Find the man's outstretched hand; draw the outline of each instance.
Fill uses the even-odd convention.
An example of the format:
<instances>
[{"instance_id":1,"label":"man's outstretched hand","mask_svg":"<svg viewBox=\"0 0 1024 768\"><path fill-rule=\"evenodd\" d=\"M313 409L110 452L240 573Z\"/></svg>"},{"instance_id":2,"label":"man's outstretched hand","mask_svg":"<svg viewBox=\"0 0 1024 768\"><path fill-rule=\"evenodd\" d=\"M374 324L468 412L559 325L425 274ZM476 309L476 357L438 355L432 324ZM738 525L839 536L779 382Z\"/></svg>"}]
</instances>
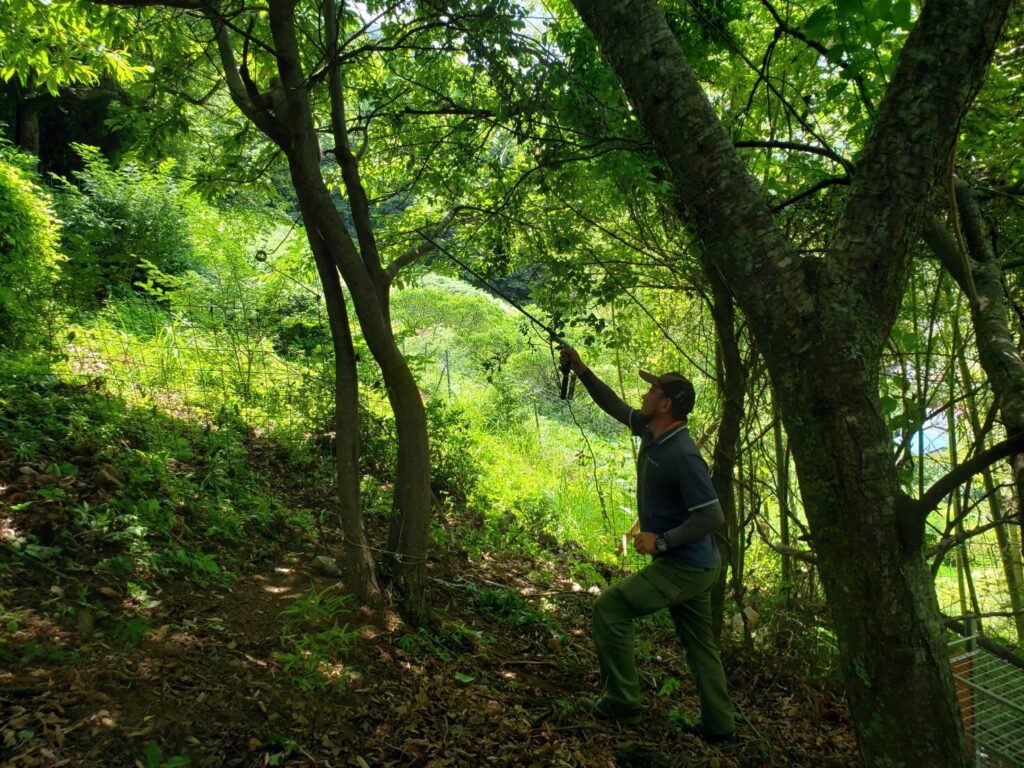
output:
<instances>
[{"instance_id":1,"label":"man's outstretched hand","mask_svg":"<svg viewBox=\"0 0 1024 768\"><path fill-rule=\"evenodd\" d=\"M571 370L578 376L587 370L587 367L583 364L577 351L572 346L561 346L559 349L559 362L561 366L568 364Z\"/></svg>"}]
</instances>

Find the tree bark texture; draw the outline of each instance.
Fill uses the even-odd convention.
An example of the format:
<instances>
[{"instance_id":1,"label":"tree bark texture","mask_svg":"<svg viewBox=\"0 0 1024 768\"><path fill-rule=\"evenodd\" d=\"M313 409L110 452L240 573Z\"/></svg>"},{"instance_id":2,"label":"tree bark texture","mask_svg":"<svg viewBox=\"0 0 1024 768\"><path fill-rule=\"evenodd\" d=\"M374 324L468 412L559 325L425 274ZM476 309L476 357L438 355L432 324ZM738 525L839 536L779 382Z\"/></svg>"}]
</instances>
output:
<instances>
[{"instance_id":1,"label":"tree bark texture","mask_svg":"<svg viewBox=\"0 0 1024 768\"><path fill-rule=\"evenodd\" d=\"M848 696L863 762L870 766L967 766L969 762L932 583L916 537L901 536L899 511L905 506L878 397L880 356L906 283L907 249L929 196L944 171L960 118L979 87L1007 11L1008 1L929 0L907 41L854 176L841 226L824 264L807 264L779 229L753 177L746 170L654 0L572 0L622 84L640 121L670 172L709 270L718 270L750 324L756 345L764 356L790 441L804 502L842 656Z\"/></svg>"}]
</instances>

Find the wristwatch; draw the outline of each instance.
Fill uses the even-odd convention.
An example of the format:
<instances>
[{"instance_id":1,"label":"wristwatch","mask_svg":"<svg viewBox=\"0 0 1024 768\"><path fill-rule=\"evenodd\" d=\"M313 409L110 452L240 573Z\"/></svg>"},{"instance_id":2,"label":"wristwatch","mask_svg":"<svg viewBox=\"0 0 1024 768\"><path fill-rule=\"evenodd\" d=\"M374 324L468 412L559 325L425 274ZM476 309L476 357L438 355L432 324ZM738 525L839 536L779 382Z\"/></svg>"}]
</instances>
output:
<instances>
[{"instance_id":1,"label":"wristwatch","mask_svg":"<svg viewBox=\"0 0 1024 768\"><path fill-rule=\"evenodd\" d=\"M655 545L656 550L659 554L663 554L668 551L669 548L667 540L661 534L656 538Z\"/></svg>"}]
</instances>

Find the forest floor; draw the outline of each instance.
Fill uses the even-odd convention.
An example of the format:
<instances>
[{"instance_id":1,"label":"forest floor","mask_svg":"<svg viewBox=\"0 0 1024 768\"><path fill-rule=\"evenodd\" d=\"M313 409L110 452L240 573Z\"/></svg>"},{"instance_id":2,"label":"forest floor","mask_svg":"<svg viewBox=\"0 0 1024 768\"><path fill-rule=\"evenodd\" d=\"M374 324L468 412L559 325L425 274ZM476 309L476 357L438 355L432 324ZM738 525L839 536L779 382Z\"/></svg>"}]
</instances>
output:
<instances>
[{"instance_id":1,"label":"forest floor","mask_svg":"<svg viewBox=\"0 0 1024 768\"><path fill-rule=\"evenodd\" d=\"M587 560L577 548L544 555L459 544L458 526L447 520L451 547L438 546L428 565L432 628L411 629L395 611L371 612L353 603L337 577L325 575L315 558L340 551L331 534L288 536L291 545L272 549L252 541L232 584L202 586L184 578L157 577L145 590L102 574L94 567L103 541L92 542L85 531L64 535L65 559L50 561L8 546L17 531L40 527L84 500L102 503L104 468L84 466L77 475L62 480L0 454L0 699L0 766L39 766L175 768L179 766L659 766L855 766L856 748L845 703L834 687L794 673L782 650L725 648L724 661L739 721L740 745L725 750L711 747L675 727L682 713L693 714L697 697L669 621L647 620L638 629L638 660L645 673L646 705L642 725L623 726L597 721L580 709L580 698L598 690L596 662L588 630L593 591L572 582L572 564ZM63 494L41 492L60 485Z\"/></svg>"}]
</instances>

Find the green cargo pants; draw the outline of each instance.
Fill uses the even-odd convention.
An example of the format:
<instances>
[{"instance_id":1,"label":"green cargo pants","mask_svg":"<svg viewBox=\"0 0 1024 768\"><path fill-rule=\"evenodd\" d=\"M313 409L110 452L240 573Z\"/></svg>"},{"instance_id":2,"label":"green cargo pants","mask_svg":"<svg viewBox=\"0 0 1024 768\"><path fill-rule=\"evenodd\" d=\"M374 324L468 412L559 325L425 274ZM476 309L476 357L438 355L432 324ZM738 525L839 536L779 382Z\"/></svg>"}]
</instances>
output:
<instances>
[{"instance_id":1,"label":"green cargo pants","mask_svg":"<svg viewBox=\"0 0 1024 768\"><path fill-rule=\"evenodd\" d=\"M699 692L703 727L713 734L734 733L734 713L727 693L724 673L711 625L710 592L720 567L704 569L683 565L665 558L657 558L650 565L603 591L594 606L593 633L605 689L604 695L612 705L624 711L639 711L641 704L639 681L635 665L633 619L668 607Z\"/></svg>"}]
</instances>

